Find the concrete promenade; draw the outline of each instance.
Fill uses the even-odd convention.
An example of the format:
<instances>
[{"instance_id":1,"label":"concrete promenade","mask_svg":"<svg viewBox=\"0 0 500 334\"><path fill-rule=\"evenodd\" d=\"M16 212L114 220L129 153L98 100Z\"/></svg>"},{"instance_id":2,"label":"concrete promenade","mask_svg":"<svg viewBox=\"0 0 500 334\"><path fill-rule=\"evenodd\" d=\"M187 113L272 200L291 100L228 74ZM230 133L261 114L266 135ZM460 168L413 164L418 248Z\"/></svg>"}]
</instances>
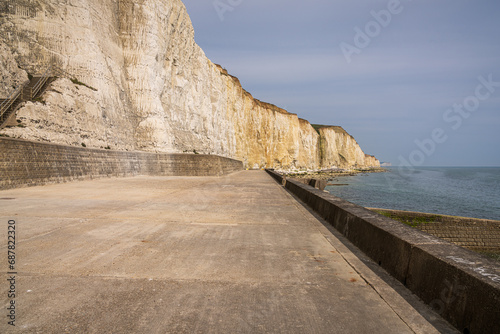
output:
<instances>
[{"instance_id":1,"label":"concrete promenade","mask_svg":"<svg viewBox=\"0 0 500 334\"><path fill-rule=\"evenodd\" d=\"M335 333L455 333L447 324L349 244L343 237L325 227L320 220L263 171L243 171L222 177L138 177L105 179L0 191L0 234L1 292L0 333ZM9 279L7 260L8 220L16 220L15 328L7 324Z\"/></svg>"}]
</instances>

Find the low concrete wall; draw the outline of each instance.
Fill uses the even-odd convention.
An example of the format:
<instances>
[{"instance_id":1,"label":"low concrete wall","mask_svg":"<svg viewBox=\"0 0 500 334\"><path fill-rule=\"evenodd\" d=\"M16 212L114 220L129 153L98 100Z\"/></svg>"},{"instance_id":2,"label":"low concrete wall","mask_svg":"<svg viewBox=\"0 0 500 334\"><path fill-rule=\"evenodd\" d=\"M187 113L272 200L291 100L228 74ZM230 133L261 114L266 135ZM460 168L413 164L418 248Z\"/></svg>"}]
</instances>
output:
<instances>
[{"instance_id":1,"label":"low concrete wall","mask_svg":"<svg viewBox=\"0 0 500 334\"><path fill-rule=\"evenodd\" d=\"M92 149L27 141L7 138L0 138L0 189L6 189L26 186L30 186L102 177L119 176L151 175L164 176L218 176L236 171L243 170L243 165L240 161L213 155L177 154L168 154L140 152L130 152Z\"/></svg>"},{"instance_id":2,"label":"low concrete wall","mask_svg":"<svg viewBox=\"0 0 500 334\"><path fill-rule=\"evenodd\" d=\"M301 179L297 178L290 178L297 182L309 185L314 188L321 190L323 190L326 188L327 184L327 180L323 180L311 178L305 178Z\"/></svg>"},{"instance_id":3,"label":"low concrete wall","mask_svg":"<svg viewBox=\"0 0 500 334\"><path fill-rule=\"evenodd\" d=\"M272 171L267 171L271 176L309 206L365 253L433 308L444 318L463 333L500 333L500 269L497 263L458 246L425 233L329 194L292 180L285 180L278 174Z\"/></svg>"},{"instance_id":4,"label":"low concrete wall","mask_svg":"<svg viewBox=\"0 0 500 334\"><path fill-rule=\"evenodd\" d=\"M406 223L410 223L415 228L460 246L477 251L489 251L500 252L500 221L495 220L479 219L417 212L371 208L367 208L373 211L386 215L390 218Z\"/></svg>"}]
</instances>

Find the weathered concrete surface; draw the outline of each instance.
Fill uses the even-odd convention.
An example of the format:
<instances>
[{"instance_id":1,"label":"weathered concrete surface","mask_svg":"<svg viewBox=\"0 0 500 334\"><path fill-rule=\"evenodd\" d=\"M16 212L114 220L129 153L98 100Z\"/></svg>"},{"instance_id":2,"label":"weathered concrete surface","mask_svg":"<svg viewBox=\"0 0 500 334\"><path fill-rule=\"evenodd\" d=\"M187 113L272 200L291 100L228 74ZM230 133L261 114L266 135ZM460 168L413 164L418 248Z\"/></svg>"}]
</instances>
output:
<instances>
[{"instance_id":1,"label":"weathered concrete surface","mask_svg":"<svg viewBox=\"0 0 500 334\"><path fill-rule=\"evenodd\" d=\"M244 171L221 177L145 177L106 179L0 191L1 250L6 255L7 221L15 218L17 229L17 316L15 329L6 325L7 287L7 261L1 261L1 297L0 332L47 333L360 333L427 333L452 331L427 309L421 309L407 292L396 292L387 282L391 279L375 274L366 260L358 257L317 219L263 171Z\"/></svg>"},{"instance_id":2,"label":"weathered concrete surface","mask_svg":"<svg viewBox=\"0 0 500 334\"><path fill-rule=\"evenodd\" d=\"M268 170L269 174L279 183L300 199L320 216L325 219L332 228L339 232L423 300L434 308L450 323L464 333L500 333L500 268L496 262L480 255L415 229L332 195L318 190L291 179L286 179L274 171Z\"/></svg>"}]
</instances>

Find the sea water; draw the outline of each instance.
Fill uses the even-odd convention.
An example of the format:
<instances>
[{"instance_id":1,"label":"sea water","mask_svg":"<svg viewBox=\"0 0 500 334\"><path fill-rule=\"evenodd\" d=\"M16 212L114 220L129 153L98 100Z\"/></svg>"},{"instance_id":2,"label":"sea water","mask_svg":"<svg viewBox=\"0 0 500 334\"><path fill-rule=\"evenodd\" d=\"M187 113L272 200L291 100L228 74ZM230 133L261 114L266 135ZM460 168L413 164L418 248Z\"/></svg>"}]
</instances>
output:
<instances>
[{"instance_id":1,"label":"sea water","mask_svg":"<svg viewBox=\"0 0 500 334\"><path fill-rule=\"evenodd\" d=\"M500 220L500 167L414 167L410 170L406 168L391 167L384 173L365 173L352 176L340 176L329 182L337 186L327 186L326 190L334 195L345 199L353 203L366 207L370 207L421 212L479 218Z\"/></svg>"}]
</instances>

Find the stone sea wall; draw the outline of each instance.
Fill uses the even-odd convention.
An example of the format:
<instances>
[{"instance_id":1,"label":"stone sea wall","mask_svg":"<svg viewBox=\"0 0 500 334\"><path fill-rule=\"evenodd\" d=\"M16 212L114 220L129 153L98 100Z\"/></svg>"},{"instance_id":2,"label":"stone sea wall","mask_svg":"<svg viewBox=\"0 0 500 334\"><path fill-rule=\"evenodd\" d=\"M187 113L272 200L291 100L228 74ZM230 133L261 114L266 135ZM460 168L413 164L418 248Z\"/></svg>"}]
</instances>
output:
<instances>
[{"instance_id":1,"label":"stone sea wall","mask_svg":"<svg viewBox=\"0 0 500 334\"><path fill-rule=\"evenodd\" d=\"M57 79L39 100L22 104L16 115L22 126L2 130L1 134L24 139L98 148L110 147L116 150L137 150L153 152L194 152L222 155L243 161L246 167L269 167L282 169L379 166L379 162L373 157L365 155L355 140L340 127L324 127L317 131L306 121L276 106L258 101L243 89L239 81L220 66L211 62L194 40L194 30L184 5L180 0L99 1L93 0L5 0L0 5L0 98L5 97L31 74L41 73L51 64L55 64L94 89L74 83L66 78Z\"/></svg>"},{"instance_id":2,"label":"stone sea wall","mask_svg":"<svg viewBox=\"0 0 500 334\"><path fill-rule=\"evenodd\" d=\"M243 166L241 161L213 155L187 154L176 154L141 152L114 151L43 143L7 138L0 138L0 190L5 189L81 180L109 177L121 177L141 175L158 176L220 176L243 170Z\"/></svg>"},{"instance_id":3,"label":"stone sea wall","mask_svg":"<svg viewBox=\"0 0 500 334\"><path fill-rule=\"evenodd\" d=\"M430 234L442 239L471 250L484 251L500 252L500 221L474 218L451 216L427 213L371 208L370 210L383 214L391 218L411 225L419 230Z\"/></svg>"}]
</instances>

